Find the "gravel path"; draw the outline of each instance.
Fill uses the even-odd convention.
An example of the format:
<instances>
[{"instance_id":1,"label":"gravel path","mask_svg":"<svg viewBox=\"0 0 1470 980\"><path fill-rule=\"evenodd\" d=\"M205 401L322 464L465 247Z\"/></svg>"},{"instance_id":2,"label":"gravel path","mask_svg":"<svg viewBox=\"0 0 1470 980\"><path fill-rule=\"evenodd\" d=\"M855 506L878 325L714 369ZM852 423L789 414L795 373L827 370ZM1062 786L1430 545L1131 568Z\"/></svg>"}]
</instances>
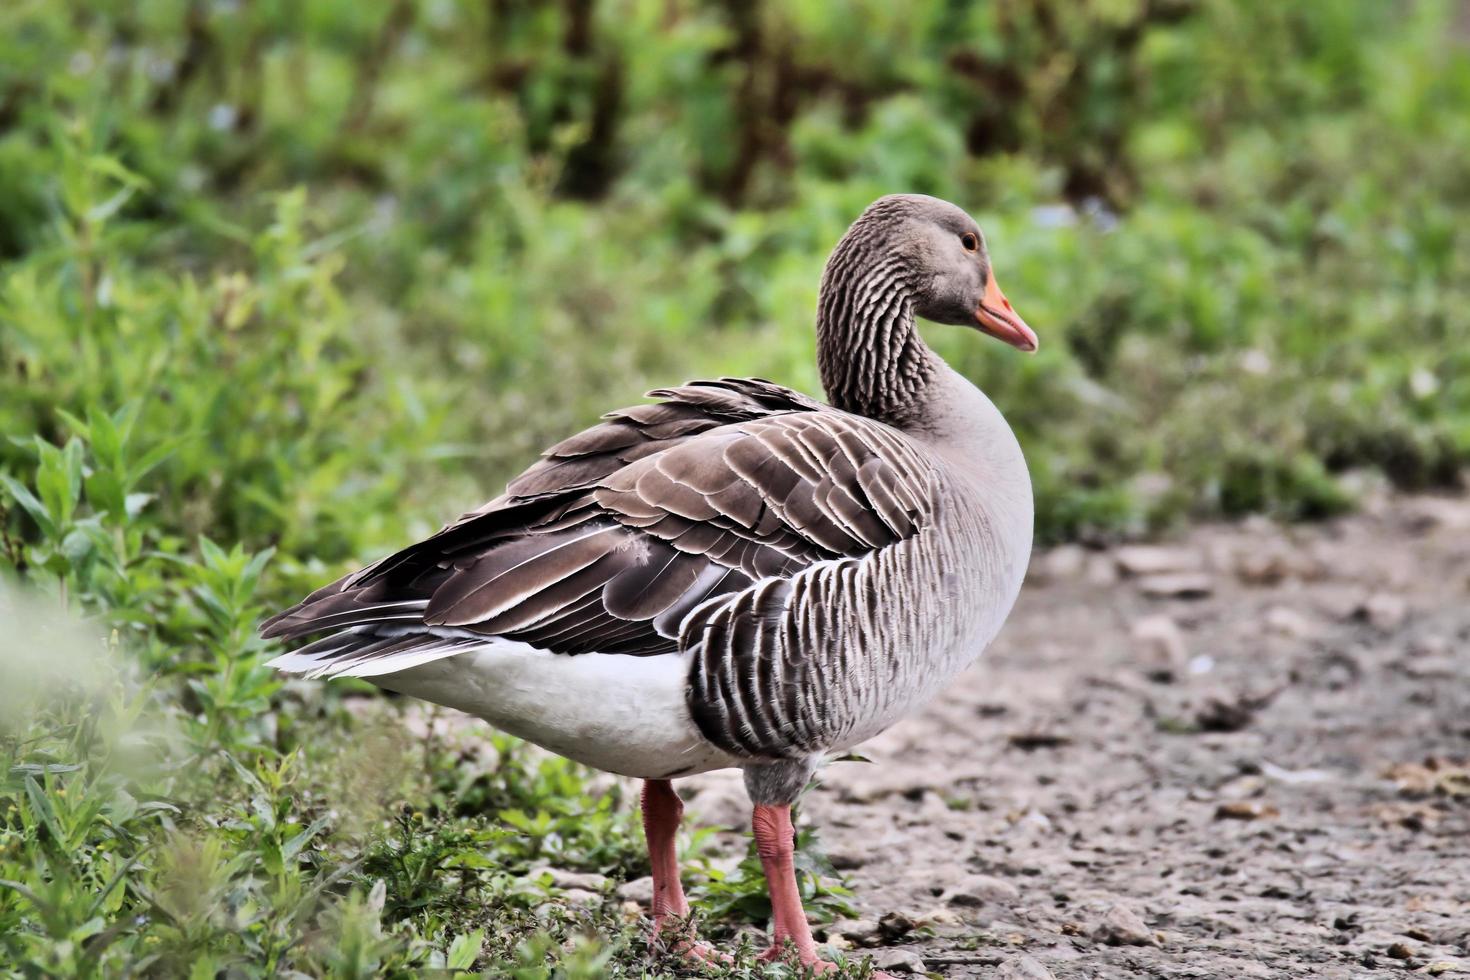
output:
<instances>
[{"instance_id":1,"label":"gravel path","mask_svg":"<svg viewBox=\"0 0 1470 980\"><path fill-rule=\"evenodd\" d=\"M1285 528L1265 522L1199 529L1165 547L1092 550L1069 547L1038 555L1020 603L997 645L925 714L900 725L862 750L878 764L834 763L802 813L822 829L826 850L854 887L864 920L839 923L828 932L839 943L901 948L938 976L1036 978L1269 978L1470 975L1470 500L1421 497L1391 500L1332 524ZM680 783L706 820L743 825L747 808L734 772Z\"/></svg>"}]
</instances>

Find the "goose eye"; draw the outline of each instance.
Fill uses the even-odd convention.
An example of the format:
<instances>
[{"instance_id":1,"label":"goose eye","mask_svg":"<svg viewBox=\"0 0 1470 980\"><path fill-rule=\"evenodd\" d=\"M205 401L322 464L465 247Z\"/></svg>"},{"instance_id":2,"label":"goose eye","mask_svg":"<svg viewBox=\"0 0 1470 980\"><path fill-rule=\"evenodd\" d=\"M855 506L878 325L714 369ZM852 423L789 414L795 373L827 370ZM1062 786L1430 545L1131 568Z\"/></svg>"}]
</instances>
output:
<instances>
[{"instance_id":1,"label":"goose eye","mask_svg":"<svg viewBox=\"0 0 1470 980\"><path fill-rule=\"evenodd\" d=\"M977 252L979 245L978 237L972 233L965 233L961 238L962 245L968 252Z\"/></svg>"}]
</instances>

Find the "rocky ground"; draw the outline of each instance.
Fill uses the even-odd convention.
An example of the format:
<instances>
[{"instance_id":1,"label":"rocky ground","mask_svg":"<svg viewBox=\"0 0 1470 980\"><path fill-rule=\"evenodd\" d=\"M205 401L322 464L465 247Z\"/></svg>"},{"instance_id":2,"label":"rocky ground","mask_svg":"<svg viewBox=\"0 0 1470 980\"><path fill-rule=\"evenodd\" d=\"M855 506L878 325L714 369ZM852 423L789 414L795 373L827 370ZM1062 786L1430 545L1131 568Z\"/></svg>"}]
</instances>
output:
<instances>
[{"instance_id":1,"label":"rocky ground","mask_svg":"<svg viewBox=\"0 0 1470 980\"><path fill-rule=\"evenodd\" d=\"M1038 555L1018 608L997 644L924 715L903 723L863 749L876 764L834 763L804 805L803 818L821 825L827 852L852 886L864 917L828 929L833 942L874 949L891 970L920 969L945 977L1076 978L1269 978L1470 975L1470 501L1411 497L1327 525L1284 527L1264 522L1200 529L1166 546L1089 550L1071 546ZM742 825L748 812L736 773L681 782L691 808L709 822Z\"/></svg>"}]
</instances>

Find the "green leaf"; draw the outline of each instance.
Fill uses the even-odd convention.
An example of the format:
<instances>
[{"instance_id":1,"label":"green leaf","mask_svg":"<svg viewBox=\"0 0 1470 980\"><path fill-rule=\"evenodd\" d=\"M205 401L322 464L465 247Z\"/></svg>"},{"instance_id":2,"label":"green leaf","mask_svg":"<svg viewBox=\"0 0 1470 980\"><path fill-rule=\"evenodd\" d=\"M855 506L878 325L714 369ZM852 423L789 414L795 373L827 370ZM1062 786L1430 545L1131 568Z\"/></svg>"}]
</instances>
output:
<instances>
[{"instance_id":1,"label":"green leaf","mask_svg":"<svg viewBox=\"0 0 1470 980\"><path fill-rule=\"evenodd\" d=\"M21 483L7 474L0 474L0 483L10 495L33 519L47 538L55 538L57 527L48 508Z\"/></svg>"},{"instance_id":2,"label":"green leaf","mask_svg":"<svg viewBox=\"0 0 1470 980\"><path fill-rule=\"evenodd\" d=\"M479 955L484 939L483 930L476 930L469 933L459 935L453 940L446 954L446 968L453 970L467 970L472 969Z\"/></svg>"}]
</instances>

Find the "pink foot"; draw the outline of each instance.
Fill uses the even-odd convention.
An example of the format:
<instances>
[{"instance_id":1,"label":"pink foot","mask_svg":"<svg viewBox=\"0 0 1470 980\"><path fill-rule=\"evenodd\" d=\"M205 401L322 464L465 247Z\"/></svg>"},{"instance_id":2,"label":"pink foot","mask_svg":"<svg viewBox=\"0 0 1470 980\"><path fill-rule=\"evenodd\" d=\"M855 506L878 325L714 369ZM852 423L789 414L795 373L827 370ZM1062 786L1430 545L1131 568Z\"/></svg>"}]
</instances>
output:
<instances>
[{"instance_id":1,"label":"pink foot","mask_svg":"<svg viewBox=\"0 0 1470 980\"><path fill-rule=\"evenodd\" d=\"M693 937L691 925L684 919L666 916L655 918L653 936L650 944L656 952L668 952L692 964L733 964L733 958L708 943Z\"/></svg>"},{"instance_id":2,"label":"pink foot","mask_svg":"<svg viewBox=\"0 0 1470 980\"><path fill-rule=\"evenodd\" d=\"M816 958L808 959L800 955L797 949L788 944L779 947L774 945L762 952L757 958L764 962L770 962L786 959L795 963L811 973L818 976L838 970L838 965ZM885 972L875 970L871 975L871 980L897 980L899 979Z\"/></svg>"}]
</instances>

